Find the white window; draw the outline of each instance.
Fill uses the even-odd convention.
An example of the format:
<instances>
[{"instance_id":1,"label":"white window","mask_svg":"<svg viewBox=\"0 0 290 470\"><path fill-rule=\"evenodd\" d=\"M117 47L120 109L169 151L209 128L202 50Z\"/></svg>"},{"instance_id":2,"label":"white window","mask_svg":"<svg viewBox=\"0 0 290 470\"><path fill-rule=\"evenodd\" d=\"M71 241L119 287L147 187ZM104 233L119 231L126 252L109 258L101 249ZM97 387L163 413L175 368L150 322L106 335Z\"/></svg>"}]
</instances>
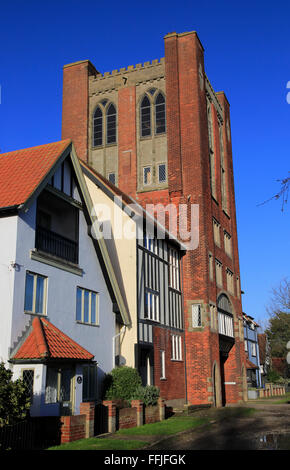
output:
<instances>
[{"instance_id":1,"label":"white window","mask_svg":"<svg viewBox=\"0 0 290 470\"><path fill-rule=\"evenodd\" d=\"M96 325L99 324L98 311L98 306L99 298L97 293L83 288L77 287L76 313L76 321L78 322Z\"/></svg>"},{"instance_id":2,"label":"white window","mask_svg":"<svg viewBox=\"0 0 290 470\"><path fill-rule=\"evenodd\" d=\"M143 184L146 185L150 185L152 182L152 170L150 166L147 166L143 168Z\"/></svg>"},{"instance_id":3,"label":"white window","mask_svg":"<svg viewBox=\"0 0 290 470\"><path fill-rule=\"evenodd\" d=\"M25 293L25 297L24 308L25 312L35 314L46 314L46 309L47 287L47 278L38 274L27 272L26 275Z\"/></svg>"},{"instance_id":4,"label":"white window","mask_svg":"<svg viewBox=\"0 0 290 470\"><path fill-rule=\"evenodd\" d=\"M201 305L199 304L193 304L192 307L192 327L195 328L200 327L202 326L201 317Z\"/></svg>"},{"instance_id":5,"label":"white window","mask_svg":"<svg viewBox=\"0 0 290 470\"><path fill-rule=\"evenodd\" d=\"M251 354L254 358L256 355L256 345L255 343L251 343Z\"/></svg>"},{"instance_id":6,"label":"white window","mask_svg":"<svg viewBox=\"0 0 290 470\"><path fill-rule=\"evenodd\" d=\"M182 359L182 343L181 336L179 335L172 335L172 360L177 360L181 361Z\"/></svg>"},{"instance_id":7,"label":"white window","mask_svg":"<svg viewBox=\"0 0 290 470\"><path fill-rule=\"evenodd\" d=\"M145 293L145 317L146 319L159 322L160 321L159 310L159 295L155 293L147 291Z\"/></svg>"},{"instance_id":8,"label":"white window","mask_svg":"<svg viewBox=\"0 0 290 470\"><path fill-rule=\"evenodd\" d=\"M166 182L167 178L166 171L166 164L159 164L158 167L158 182L161 183Z\"/></svg>"},{"instance_id":9,"label":"white window","mask_svg":"<svg viewBox=\"0 0 290 470\"><path fill-rule=\"evenodd\" d=\"M246 353L248 350L248 344L247 340L244 340L244 345Z\"/></svg>"},{"instance_id":10,"label":"white window","mask_svg":"<svg viewBox=\"0 0 290 470\"><path fill-rule=\"evenodd\" d=\"M173 249L170 248L169 251L169 286L177 290L180 290L180 286L179 265L179 256L177 251Z\"/></svg>"},{"instance_id":11,"label":"white window","mask_svg":"<svg viewBox=\"0 0 290 470\"><path fill-rule=\"evenodd\" d=\"M158 241L154 236L147 232L146 232L144 236L144 247L153 253L157 255L158 253Z\"/></svg>"},{"instance_id":12,"label":"white window","mask_svg":"<svg viewBox=\"0 0 290 470\"><path fill-rule=\"evenodd\" d=\"M161 379L165 379L166 378L165 365L165 351L163 350L161 350L161 373L160 377Z\"/></svg>"}]
</instances>

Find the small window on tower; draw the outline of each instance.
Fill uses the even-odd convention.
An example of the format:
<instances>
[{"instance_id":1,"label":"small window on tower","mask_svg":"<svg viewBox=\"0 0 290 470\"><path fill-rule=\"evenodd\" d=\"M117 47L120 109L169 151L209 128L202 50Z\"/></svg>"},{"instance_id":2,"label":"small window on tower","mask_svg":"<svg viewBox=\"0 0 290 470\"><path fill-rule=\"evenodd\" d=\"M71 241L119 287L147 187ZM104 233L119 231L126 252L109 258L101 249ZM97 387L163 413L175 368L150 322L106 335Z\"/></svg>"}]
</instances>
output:
<instances>
[{"instance_id":1,"label":"small window on tower","mask_svg":"<svg viewBox=\"0 0 290 470\"><path fill-rule=\"evenodd\" d=\"M108 107L107 112L107 144L117 143L116 142L116 110L115 106L111 103Z\"/></svg>"},{"instance_id":2,"label":"small window on tower","mask_svg":"<svg viewBox=\"0 0 290 470\"><path fill-rule=\"evenodd\" d=\"M116 183L116 174L114 173L109 173L108 175L108 179L111 183L115 185Z\"/></svg>"},{"instance_id":3,"label":"small window on tower","mask_svg":"<svg viewBox=\"0 0 290 470\"><path fill-rule=\"evenodd\" d=\"M141 106L141 110L140 108L141 114L141 130L140 128L141 133L141 137L151 136L151 105L148 97L146 96L142 99Z\"/></svg>"},{"instance_id":4,"label":"small window on tower","mask_svg":"<svg viewBox=\"0 0 290 470\"><path fill-rule=\"evenodd\" d=\"M166 181L167 177L166 172L166 166L165 164L162 164L158 165L158 177L159 183L167 182Z\"/></svg>"},{"instance_id":5,"label":"small window on tower","mask_svg":"<svg viewBox=\"0 0 290 470\"><path fill-rule=\"evenodd\" d=\"M99 106L98 106L95 111L93 118L93 146L99 146L103 144L103 116L102 111Z\"/></svg>"},{"instance_id":6,"label":"small window on tower","mask_svg":"<svg viewBox=\"0 0 290 470\"><path fill-rule=\"evenodd\" d=\"M164 97L160 92L157 96L155 103L155 132L156 134L165 133L166 129L166 125L165 106L165 99Z\"/></svg>"},{"instance_id":7,"label":"small window on tower","mask_svg":"<svg viewBox=\"0 0 290 470\"><path fill-rule=\"evenodd\" d=\"M151 167L149 166L143 168L143 181L144 185L150 185L152 181L151 180Z\"/></svg>"}]
</instances>

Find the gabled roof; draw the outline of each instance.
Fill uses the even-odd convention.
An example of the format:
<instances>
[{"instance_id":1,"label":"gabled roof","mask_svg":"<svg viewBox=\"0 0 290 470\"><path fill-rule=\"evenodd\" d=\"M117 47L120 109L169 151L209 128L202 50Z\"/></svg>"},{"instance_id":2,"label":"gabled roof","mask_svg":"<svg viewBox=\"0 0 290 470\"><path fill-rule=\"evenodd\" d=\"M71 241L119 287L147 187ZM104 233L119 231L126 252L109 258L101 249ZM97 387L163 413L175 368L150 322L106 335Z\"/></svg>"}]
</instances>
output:
<instances>
[{"instance_id":1,"label":"gabled roof","mask_svg":"<svg viewBox=\"0 0 290 470\"><path fill-rule=\"evenodd\" d=\"M84 348L73 340L45 318L34 317L29 335L11 359L12 361L35 360L82 360L91 361L95 356L89 352Z\"/></svg>"},{"instance_id":2,"label":"gabled roof","mask_svg":"<svg viewBox=\"0 0 290 470\"><path fill-rule=\"evenodd\" d=\"M88 225L95 223L92 219L92 209L93 205L89 194L75 149L71 139L67 139L62 141L5 153L0 155L0 213L5 216L12 211L27 210L32 203L49 182L56 170L67 157L70 157L75 174L81 198L84 203L84 212ZM97 239L92 239L113 304L117 304L118 310L121 315L122 320L125 325L130 325L131 321L119 288L113 268L103 239L100 233Z\"/></svg>"},{"instance_id":3,"label":"gabled roof","mask_svg":"<svg viewBox=\"0 0 290 470\"><path fill-rule=\"evenodd\" d=\"M0 155L0 209L18 207L25 203L34 192L39 185L45 178L64 151L71 143L70 139L62 141L5 153Z\"/></svg>"}]
</instances>

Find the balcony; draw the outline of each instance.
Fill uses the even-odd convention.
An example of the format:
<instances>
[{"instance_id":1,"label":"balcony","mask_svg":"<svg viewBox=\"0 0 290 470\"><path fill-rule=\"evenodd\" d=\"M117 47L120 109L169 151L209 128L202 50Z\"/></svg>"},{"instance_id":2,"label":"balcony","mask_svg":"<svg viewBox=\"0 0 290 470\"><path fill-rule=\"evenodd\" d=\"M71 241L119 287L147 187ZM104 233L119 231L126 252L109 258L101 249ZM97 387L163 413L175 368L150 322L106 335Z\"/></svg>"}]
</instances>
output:
<instances>
[{"instance_id":1,"label":"balcony","mask_svg":"<svg viewBox=\"0 0 290 470\"><path fill-rule=\"evenodd\" d=\"M45 190L40 195L37 202L35 241L35 249L40 254L45 254L62 261L66 263L71 263L76 266L79 261L79 209L65 200L53 194L49 190Z\"/></svg>"},{"instance_id":2,"label":"balcony","mask_svg":"<svg viewBox=\"0 0 290 470\"><path fill-rule=\"evenodd\" d=\"M36 235L35 246L37 250L44 252L62 259L75 264L78 264L78 243L54 232L45 228L38 226L36 230Z\"/></svg>"}]
</instances>

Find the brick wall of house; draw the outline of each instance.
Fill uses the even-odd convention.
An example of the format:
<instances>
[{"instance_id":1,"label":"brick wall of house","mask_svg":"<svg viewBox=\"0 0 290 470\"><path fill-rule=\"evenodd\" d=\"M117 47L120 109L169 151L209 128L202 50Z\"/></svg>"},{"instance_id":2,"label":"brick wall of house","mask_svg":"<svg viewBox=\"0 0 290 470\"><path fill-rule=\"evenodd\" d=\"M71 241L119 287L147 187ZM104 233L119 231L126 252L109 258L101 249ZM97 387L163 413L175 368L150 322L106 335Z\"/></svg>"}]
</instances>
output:
<instances>
[{"instance_id":1,"label":"brick wall of house","mask_svg":"<svg viewBox=\"0 0 290 470\"><path fill-rule=\"evenodd\" d=\"M182 355L182 360L172 360L172 335L177 333L167 328L160 328L155 326L153 329L154 341L153 339L154 349L154 384L160 388L160 396L167 401L184 399L186 393L185 388L185 370L184 351ZM161 351L165 351L165 379L161 379ZM182 333L182 349L184 346L184 336Z\"/></svg>"}]
</instances>

